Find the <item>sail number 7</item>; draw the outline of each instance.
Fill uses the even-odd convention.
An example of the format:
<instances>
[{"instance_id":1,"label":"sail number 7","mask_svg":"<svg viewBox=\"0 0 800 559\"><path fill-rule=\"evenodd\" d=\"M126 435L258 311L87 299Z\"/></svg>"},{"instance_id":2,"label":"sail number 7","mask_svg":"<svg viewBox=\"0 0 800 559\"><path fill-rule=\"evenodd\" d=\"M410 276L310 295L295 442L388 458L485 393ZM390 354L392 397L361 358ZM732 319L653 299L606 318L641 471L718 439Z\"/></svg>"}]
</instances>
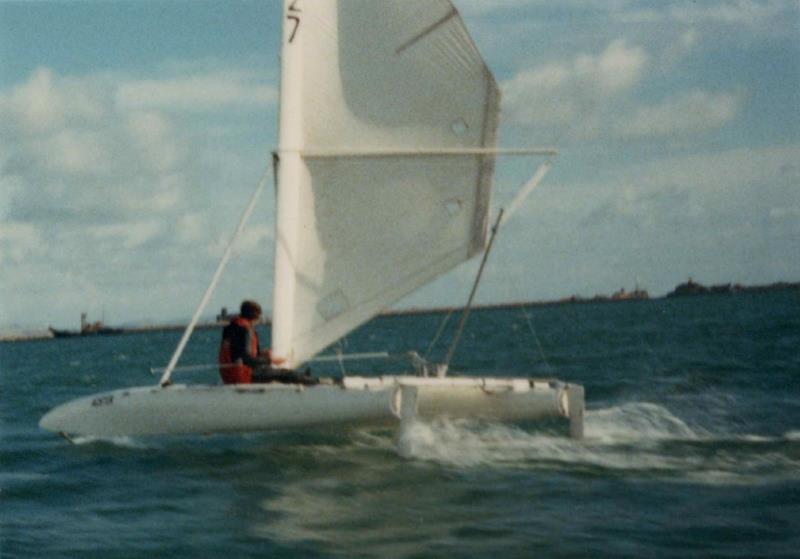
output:
<instances>
[{"instance_id":1,"label":"sail number 7","mask_svg":"<svg viewBox=\"0 0 800 559\"><path fill-rule=\"evenodd\" d=\"M301 11L296 5L298 0L294 0L290 5L288 9L287 19L291 21L294 25L290 34L288 41L290 43L292 43L295 37L297 32L300 25L300 19L299 15Z\"/></svg>"}]
</instances>

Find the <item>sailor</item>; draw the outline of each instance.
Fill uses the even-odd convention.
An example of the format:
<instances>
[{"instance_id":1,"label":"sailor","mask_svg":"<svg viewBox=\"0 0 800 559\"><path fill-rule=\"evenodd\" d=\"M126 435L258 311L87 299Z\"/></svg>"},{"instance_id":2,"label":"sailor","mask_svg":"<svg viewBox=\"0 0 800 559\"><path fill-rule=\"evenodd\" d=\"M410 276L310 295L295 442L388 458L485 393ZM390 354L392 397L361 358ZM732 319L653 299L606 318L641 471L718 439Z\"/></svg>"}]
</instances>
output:
<instances>
[{"instance_id":1,"label":"sailor","mask_svg":"<svg viewBox=\"0 0 800 559\"><path fill-rule=\"evenodd\" d=\"M273 367L269 349L261 350L255 326L261 319L262 311L258 302L246 300L241 303L239 315L233 317L228 325L224 328L219 353L220 374L224 384L242 384L276 382L306 384L317 384L318 380L311 377L308 370L304 375L291 370Z\"/></svg>"}]
</instances>

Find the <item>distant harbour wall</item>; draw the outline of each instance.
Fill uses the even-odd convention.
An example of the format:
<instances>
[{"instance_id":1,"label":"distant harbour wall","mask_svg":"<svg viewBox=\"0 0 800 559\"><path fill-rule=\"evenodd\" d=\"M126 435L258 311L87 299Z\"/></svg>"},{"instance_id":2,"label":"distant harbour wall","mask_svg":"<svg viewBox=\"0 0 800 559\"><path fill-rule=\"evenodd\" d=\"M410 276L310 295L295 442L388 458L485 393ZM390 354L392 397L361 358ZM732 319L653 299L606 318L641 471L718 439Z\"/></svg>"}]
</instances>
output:
<instances>
[{"instance_id":1,"label":"distant harbour wall","mask_svg":"<svg viewBox=\"0 0 800 559\"><path fill-rule=\"evenodd\" d=\"M664 298L686 297L702 295L719 295L788 290L800 290L800 282L778 282L770 284L748 286L731 283L706 286L690 278L687 282L680 284L664 296ZM652 299L647 292L638 288L629 292L623 289L611 295L597 295L590 297L575 295L557 300L545 301L533 301L480 305L473 306L474 310L506 309L593 303L616 303L630 301ZM0 333L0 342L10 342L55 339L52 330L17 330ZM114 335L158 331L181 331L187 328L185 324L156 324L114 328ZM412 308L386 311L379 316L391 316L445 313L459 311L463 307L440 307ZM219 328L225 325L227 321L214 321L199 324L194 328L199 329ZM81 337L105 334L90 334L82 335L76 330L71 337ZM271 322L267 318L263 323L267 325Z\"/></svg>"}]
</instances>

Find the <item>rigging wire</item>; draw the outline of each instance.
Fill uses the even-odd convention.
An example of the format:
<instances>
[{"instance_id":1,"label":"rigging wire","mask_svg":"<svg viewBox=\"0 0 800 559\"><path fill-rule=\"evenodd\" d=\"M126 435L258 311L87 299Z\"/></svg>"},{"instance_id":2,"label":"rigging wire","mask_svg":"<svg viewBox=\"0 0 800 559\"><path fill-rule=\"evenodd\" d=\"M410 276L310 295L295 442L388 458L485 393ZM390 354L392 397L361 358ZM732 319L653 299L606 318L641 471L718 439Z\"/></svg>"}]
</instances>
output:
<instances>
[{"instance_id":1,"label":"rigging wire","mask_svg":"<svg viewBox=\"0 0 800 559\"><path fill-rule=\"evenodd\" d=\"M540 340L529 314L524 306L521 307L521 311L526 320L529 329L536 343L540 356L545 367L548 371L552 371L554 369L550 364L547 359Z\"/></svg>"},{"instance_id":2,"label":"rigging wire","mask_svg":"<svg viewBox=\"0 0 800 559\"><path fill-rule=\"evenodd\" d=\"M336 353L336 359L339 365L340 370L343 378L347 376L347 374L344 365L343 352L344 345L342 340L340 340L335 349Z\"/></svg>"},{"instance_id":3,"label":"rigging wire","mask_svg":"<svg viewBox=\"0 0 800 559\"><path fill-rule=\"evenodd\" d=\"M523 187L511 203L511 207L515 210L519 207L521 200L529 194L541 181L545 174L549 171L553 164L553 160L548 158L542 165L531 180ZM553 368L547 359L540 339L527 308L522 304L520 311L525 319L525 322L539 352L542 362L547 370L552 370ZM509 274L515 291L519 293L519 286L513 274ZM502 252L499 258L503 259Z\"/></svg>"},{"instance_id":4,"label":"rigging wire","mask_svg":"<svg viewBox=\"0 0 800 559\"><path fill-rule=\"evenodd\" d=\"M492 233L487 246L484 252L469 298L465 307L455 335L443 364L438 373L440 377L446 375L451 360L459 343L467 320L469 316L474 298L487 261L504 215L504 210L502 207L499 212L495 223L492 229Z\"/></svg>"},{"instance_id":5,"label":"rigging wire","mask_svg":"<svg viewBox=\"0 0 800 559\"><path fill-rule=\"evenodd\" d=\"M471 292L455 334L443 363L439 369L438 375L445 376L451 360L459 342L467 319L470 313L473 300L496 235L501 224L503 224L517 211L524 201L540 183L551 168L558 153L552 149L547 152L541 154L549 156L537 169L533 176L521 187L507 208L501 207L496 221L491 231L491 236L484 252ZM450 317L452 309L440 326L425 354L426 358L443 331ZM538 337L527 314L526 320L538 343Z\"/></svg>"},{"instance_id":6,"label":"rigging wire","mask_svg":"<svg viewBox=\"0 0 800 559\"><path fill-rule=\"evenodd\" d=\"M235 231L220 261L212 279L180 341L169 362L159 383L162 388L170 385L170 377L200 317L212 295L232 253L234 245L240 236L261 194L269 180L270 175L269 168L264 174L242 215Z\"/></svg>"},{"instance_id":7,"label":"rigging wire","mask_svg":"<svg viewBox=\"0 0 800 559\"><path fill-rule=\"evenodd\" d=\"M508 206L509 210L500 223L504 224L510 216L518 210L522 203L538 185L551 168L554 162L556 155L555 154L546 159L531 178L521 187L517 194ZM539 337L534 326L530 316L526 308L523 305L520 309L525 320L527 326L538 349L541 358L547 370L552 370L553 368L548 361Z\"/></svg>"},{"instance_id":8,"label":"rigging wire","mask_svg":"<svg viewBox=\"0 0 800 559\"><path fill-rule=\"evenodd\" d=\"M451 308L447 314L442 321L436 333L425 352L422 358L427 361L429 355L433 348L440 338L443 333L445 328L454 312L455 308Z\"/></svg>"}]
</instances>

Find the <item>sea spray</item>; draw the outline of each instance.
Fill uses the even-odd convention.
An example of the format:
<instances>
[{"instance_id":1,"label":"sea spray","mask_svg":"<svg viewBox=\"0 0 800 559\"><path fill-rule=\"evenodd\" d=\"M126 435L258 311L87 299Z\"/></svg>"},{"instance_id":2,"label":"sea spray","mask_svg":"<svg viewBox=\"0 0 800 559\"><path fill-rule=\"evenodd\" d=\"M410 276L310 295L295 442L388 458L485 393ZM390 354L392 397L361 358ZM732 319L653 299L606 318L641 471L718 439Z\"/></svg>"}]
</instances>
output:
<instances>
[{"instance_id":1,"label":"sea spray","mask_svg":"<svg viewBox=\"0 0 800 559\"><path fill-rule=\"evenodd\" d=\"M724 434L714 435L691 427L664 407L655 404L634 402L588 412L586 416L586 438L579 442L560 435L487 421L443 419L428 421L416 420L400 431L397 438L396 451L402 458L428 462L451 468L493 468L577 472L595 475L623 474L644 479L682 480L694 483L747 485L771 480L800 478L800 462L768 447L792 440L791 433L782 438Z\"/></svg>"},{"instance_id":2,"label":"sea spray","mask_svg":"<svg viewBox=\"0 0 800 559\"><path fill-rule=\"evenodd\" d=\"M591 441L612 444L627 442L675 439L686 440L693 440L698 438L698 434L682 420L674 415L664 407L656 404L643 402L633 402L618 406L586 412L585 431L585 437Z\"/></svg>"},{"instance_id":3,"label":"sea spray","mask_svg":"<svg viewBox=\"0 0 800 559\"><path fill-rule=\"evenodd\" d=\"M574 449L579 449L580 444L565 437L529 432L518 426L477 420L441 418L428 422L417 419L398 434L397 452L405 458L429 461L451 466L466 467L501 465L523 467L537 460L569 458Z\"/></svg>"},{"instance_id":4,"label":"sea spray","mask_svg":"<svg viewBox=\"0 0 800 559\"><path fill-rule=\"evenodd\" d=\"M108 437L79 436L69 438L69 442L75 445L108 445L120 448L136 449L141 450L154 448L154 441L150 439L150 444L142 439L138 439L126 436Z\"/></svg>"}]
</instances>

